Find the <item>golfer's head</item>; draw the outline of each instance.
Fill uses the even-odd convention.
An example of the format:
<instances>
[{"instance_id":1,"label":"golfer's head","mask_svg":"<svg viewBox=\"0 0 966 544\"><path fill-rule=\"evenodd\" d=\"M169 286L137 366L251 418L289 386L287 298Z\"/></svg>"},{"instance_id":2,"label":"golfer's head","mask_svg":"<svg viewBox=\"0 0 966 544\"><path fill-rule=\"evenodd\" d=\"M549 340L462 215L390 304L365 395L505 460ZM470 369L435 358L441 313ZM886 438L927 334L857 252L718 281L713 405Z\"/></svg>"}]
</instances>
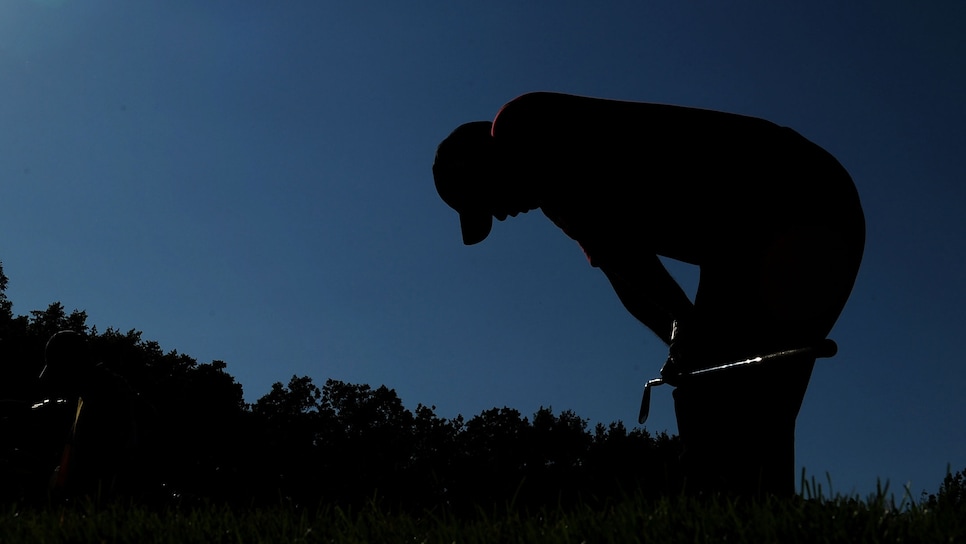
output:
<instances>
[{"instance_id":1,"label":"golfer's head","mask_svg":"<svg viewBox=\"0 0 966 544\"><path fill-rule=\"evenodd\" d=\"M39 377L47 382L58 381L66 382L75 381L93 366L93 361L86 337L79 333L69 330L64 330L56 333L49 339L45 347L45 365Z\"/></svg>"},{"instance_id":2,"label":"golfer's head","mask_svg":"<svg viewBox=\"0 0 966 544\"><path fill-rule=\"evenodd\" d=\"M466 245L476 244L486 238L492 227L492 203L495 178L494 163L496 158L495 148L491 134L492 122L480 121L461 125L438 146L433 168L436 189L441 198L459 214L463 240Z\"/></svg>"}]
</instances>

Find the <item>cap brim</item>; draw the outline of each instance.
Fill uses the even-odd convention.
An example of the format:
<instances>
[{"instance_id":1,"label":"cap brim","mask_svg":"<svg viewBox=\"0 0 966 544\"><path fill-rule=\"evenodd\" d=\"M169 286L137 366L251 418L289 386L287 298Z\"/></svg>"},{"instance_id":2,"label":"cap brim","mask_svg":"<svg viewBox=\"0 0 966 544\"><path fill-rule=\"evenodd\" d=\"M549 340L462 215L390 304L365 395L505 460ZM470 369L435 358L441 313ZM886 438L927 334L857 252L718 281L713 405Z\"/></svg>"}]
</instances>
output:
<instances>
[{"instance_id":1,"label":"cap brim","mask_svg":"<svg viewBox=\"0 0 966 544\"><path fill-rule=\"evenodd\" d=\"M472 245L480 242L486 238L490 232L492 227L492 216L487 214L479 213L460 213L460 223L464 245Z\"/></svg>"}]
</instances>

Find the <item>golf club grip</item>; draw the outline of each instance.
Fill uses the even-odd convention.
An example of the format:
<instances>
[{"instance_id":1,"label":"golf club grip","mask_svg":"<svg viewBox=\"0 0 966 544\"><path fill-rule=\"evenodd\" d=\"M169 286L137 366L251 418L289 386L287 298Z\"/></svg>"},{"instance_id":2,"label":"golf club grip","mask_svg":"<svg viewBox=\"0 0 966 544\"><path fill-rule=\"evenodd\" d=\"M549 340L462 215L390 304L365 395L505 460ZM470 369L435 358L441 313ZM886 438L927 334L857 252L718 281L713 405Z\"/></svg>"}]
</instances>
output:
<instances>
[{"instance_id":1,"label":"golf club grip","mask_svg":"<svg viewBox=\"0 0 966 544\"><path fill-rule=\"evenodd\" d=\"M838 350L838 347L835 341L827 338L819 343L815 348L815 356L818 358L829 358L835 356Z\"/></svg>"},{"instance_id":2,"label":"golf club grip","mask_svg":"<svg viewBox=\"0 0 966 544\"><path fill-rule=\"evenodd\" d=\"M800 357L804 356L818 358L828 358L834 356L837 352L837 345L832 339L825 339L814 345L800 348L779 351L766 355L760 357L756 364L767 363L778 360ZM727 366L744 366L742 363L726 365ZM703 373L707 371L697 371Z\"/></svg>"}]
</instances>

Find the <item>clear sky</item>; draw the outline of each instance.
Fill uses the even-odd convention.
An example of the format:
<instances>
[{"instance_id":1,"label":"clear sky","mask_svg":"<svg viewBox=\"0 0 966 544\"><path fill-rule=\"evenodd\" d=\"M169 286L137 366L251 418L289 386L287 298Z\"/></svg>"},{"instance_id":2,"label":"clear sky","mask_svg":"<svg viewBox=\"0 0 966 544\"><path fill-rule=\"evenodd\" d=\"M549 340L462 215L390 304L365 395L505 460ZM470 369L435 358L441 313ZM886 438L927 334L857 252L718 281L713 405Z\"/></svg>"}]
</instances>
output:
<instances>
[{"instance_id":1,"label":"clear sky","mask_svg":"<svg viewBox=\"0 0 966 544\"><path fill-rule=\"evenodd\" d=\"M850 302L832 334L841 353L817 365L798 424L798 464L824 482L828 471L835 491L869 493L881 477L895 489L936 490L949 463L954 471L966 468L966 309L966 105L966 4L950 0L933 2L353 2L221 0L2 0L0 11L0 252L15 313L26 314L56 301L88 312L91 325L142 330L145 337L204 361L223 359L251 402L294 375L394 387L407 407L436 404L440 417L472 416L487 408L509 406L529 415L543 405L601 422L635 422L642 384L658 372L667 353L660 341L625 312L600 271L590 268L577 245L537 212L502 223L478 246L463 247L455 214L436 196L430 170L436 145L459 123L492 118L503 103L524 92L542 90L709 108L762 117L793 128L833 153L854 176L868 219L867 254ZM656 390L648 430L676 432L669 387ZM696 270L676 265L674 272L693 293Z\"/></svg>"}]
</instances>

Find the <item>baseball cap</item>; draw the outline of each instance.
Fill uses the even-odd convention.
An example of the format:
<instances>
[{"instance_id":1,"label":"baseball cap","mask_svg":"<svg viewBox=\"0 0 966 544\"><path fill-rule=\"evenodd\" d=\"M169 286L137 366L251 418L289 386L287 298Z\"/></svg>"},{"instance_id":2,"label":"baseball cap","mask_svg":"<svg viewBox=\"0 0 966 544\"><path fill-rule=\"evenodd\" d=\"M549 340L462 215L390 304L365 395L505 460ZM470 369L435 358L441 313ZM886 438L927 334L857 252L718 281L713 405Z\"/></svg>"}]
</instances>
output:
<instances>
[{"instance_id":1,"label":"baseball cap","mask_svg":"<svg viewBox=\"0 0 966 544\"><path fill-rule=\"evenodd\" d=\"M438 146L433 167L433 172L436 190L444 202L459 213L463 244L468 245L479 243L487 237L492 227L492 214L486 207L488 188L485 164L492 159L493 147L491 132L492 123L488 121L477 121L462 125L455 130Z\"/></svg>"}]
</instances>

